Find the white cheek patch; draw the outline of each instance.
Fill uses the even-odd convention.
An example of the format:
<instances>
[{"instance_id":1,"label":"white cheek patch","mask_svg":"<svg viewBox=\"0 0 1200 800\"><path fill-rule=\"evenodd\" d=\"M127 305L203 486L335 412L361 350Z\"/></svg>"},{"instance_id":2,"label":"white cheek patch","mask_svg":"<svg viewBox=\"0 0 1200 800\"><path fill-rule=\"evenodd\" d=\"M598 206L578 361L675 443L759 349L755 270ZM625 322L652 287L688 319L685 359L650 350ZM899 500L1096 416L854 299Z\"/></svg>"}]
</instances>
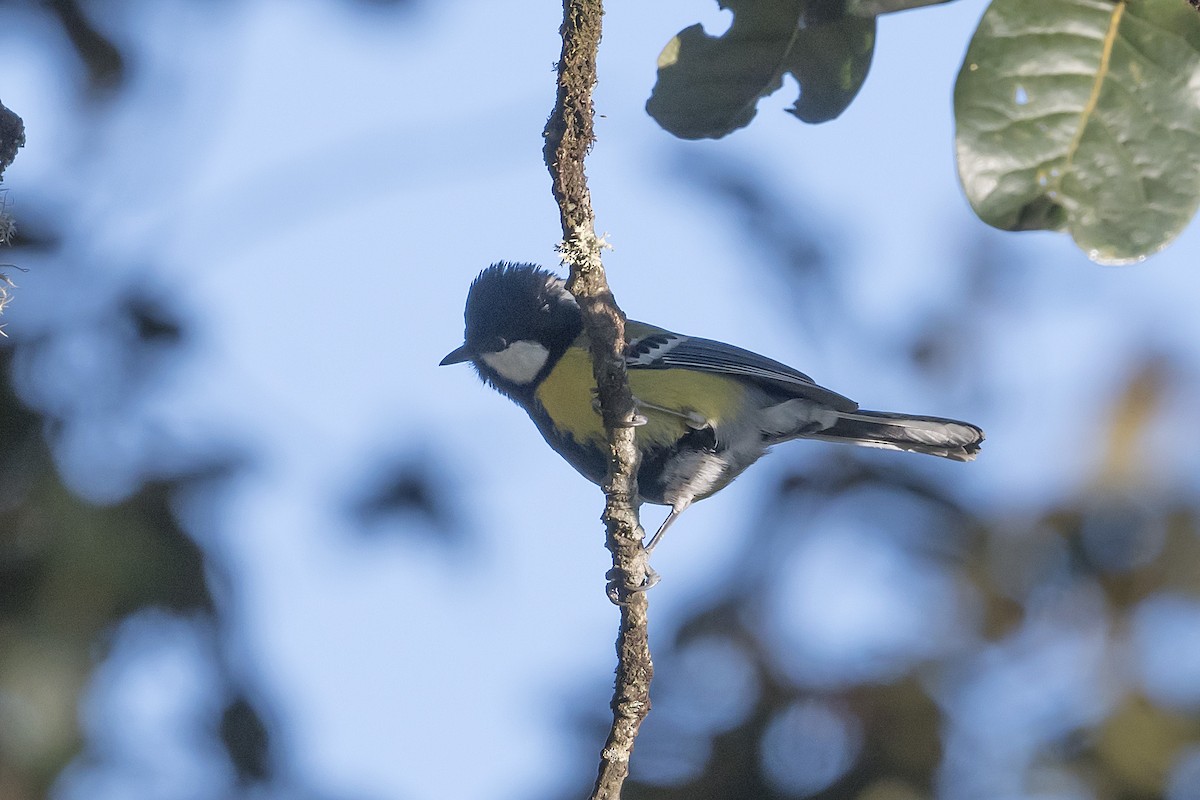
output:
<instances>
[{"instance_id":1,"label":"white cheek patch","mask_svg":"<svg viewBox=\"0 0 1200 800\"><path fill-rule=\"evenodd\" d=\"M519 385L529 384L544 367L550 353L547 348L535 341L524 340L515 342L500 352L480 354L480 358L485 364L506 380Z\"/></svg>"}]
</instances>

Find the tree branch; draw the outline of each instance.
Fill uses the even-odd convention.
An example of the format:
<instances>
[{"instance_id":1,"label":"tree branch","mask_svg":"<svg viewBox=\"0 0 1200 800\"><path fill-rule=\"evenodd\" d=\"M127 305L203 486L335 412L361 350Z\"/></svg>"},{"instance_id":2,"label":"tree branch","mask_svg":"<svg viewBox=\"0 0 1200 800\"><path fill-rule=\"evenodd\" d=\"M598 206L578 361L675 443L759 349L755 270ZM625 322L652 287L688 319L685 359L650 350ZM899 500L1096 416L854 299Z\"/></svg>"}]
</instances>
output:
<instances>
[{"instance_id":1,"label":"tree branch","mask_svg":"<svg viewBox=\"0 0 1200 800\"><path fill-rule=\"evenodd\" d=\"M610 292L601 261L602 241L597 237L583 160L594 142L592 90L596 82L596 57L601 34L602 0L564 0L563 47L559 63L557 103L546 125L544 154L560 213L564 239L561 251L571 273L567 286L578 301L589 340L602 415L609 439L609 472L604 488L606 495L606 545L614 557L609 595L622 609L617 646L618 663L612 707L614 720L601 757L593 798L619 799L638 729L650 709L649 690L653 669L648 642L647 598L644 591L650 574L642 544L643 534L637 514L637 470L639 461L634 428L635 408L624 367L625 319Z\"/></svg>"}]
</instances>

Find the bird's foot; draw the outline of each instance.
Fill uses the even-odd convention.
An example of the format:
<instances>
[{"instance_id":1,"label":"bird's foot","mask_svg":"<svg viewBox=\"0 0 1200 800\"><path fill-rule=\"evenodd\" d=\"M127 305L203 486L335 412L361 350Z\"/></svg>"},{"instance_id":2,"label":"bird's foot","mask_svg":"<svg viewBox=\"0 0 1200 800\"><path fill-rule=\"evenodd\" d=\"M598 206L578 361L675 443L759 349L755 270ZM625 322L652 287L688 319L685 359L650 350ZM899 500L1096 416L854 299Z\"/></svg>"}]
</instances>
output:
<instances>
[{"instance_id":1,"label":"bird's foot","mask_svg":"<svg viewBox=\"0 0 1200 800\"><path fill-rule=\"evenodd\" d=\"M635 571L631 573L616 567L609 570L605 575L608 581L607 594L611 602L620 606L627 605L631 596L647 591L660 581L660 575L646 562L640 576Z\"/></svg>"},{"instance_id":2,"label":"bird's foot","mask_svg":"<svg viewBox=\"0 0 1200 800\"><path fill-rule=\"evenodd\" d=\"M631 418L627 421L619 423L619 427L638 427L646 425L649 421L646 417L635 410ZM602 413L601 405L598 397L593 389L593 395L592 406L595 413L600 414ZM635 405L638 404L635 397Z\"/></svg>"}]
</instances>

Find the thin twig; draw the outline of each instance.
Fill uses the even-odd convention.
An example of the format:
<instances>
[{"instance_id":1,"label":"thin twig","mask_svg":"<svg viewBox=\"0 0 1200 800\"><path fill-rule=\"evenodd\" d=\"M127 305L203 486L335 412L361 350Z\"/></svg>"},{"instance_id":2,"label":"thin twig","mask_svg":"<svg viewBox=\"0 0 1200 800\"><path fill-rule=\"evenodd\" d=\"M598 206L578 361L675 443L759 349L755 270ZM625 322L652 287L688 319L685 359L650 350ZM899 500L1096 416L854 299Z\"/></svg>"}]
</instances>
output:
<instances>
[{"instance_id":1,"label":"thin twig","mask_svg":"<svg viewBox=\"0 0 1200 800\"><path fill-rule=\"evenodd\" d=\"M611 294L601 262L602 241L597 237L583 160L594 142L592 90L596 82L596 57L601 34L602 0L564 0L563 47L558 69L558 101L546 125L544 152L561 218L564 239L561 253L571 272L568 287L579 303L590 344L600 403L610 447L609 473L605 486L606 545L614 557L610 595L622 610L617 646L618 663L612 704L613 724L601 756L597 781L591 797L619 799L638 729L650 708L649 687L653 672L648 640L646 585L648 570L637 511L637 482L638 454L632 422L636 414L624 366L624 317Z\"/></svg>"}]
</instances>

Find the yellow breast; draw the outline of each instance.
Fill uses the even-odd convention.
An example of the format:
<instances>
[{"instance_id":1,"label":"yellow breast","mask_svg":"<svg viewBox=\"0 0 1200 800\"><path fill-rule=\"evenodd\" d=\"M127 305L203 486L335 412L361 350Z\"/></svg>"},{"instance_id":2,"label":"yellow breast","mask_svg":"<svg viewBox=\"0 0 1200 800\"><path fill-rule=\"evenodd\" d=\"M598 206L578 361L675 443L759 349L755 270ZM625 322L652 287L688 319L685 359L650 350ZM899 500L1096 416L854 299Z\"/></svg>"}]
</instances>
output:
<instances>
[{"instance_id":1,"label":"yellow breast","mask_svg":"<svg viewBox=\"0 0 1200 800\"><path fill-rule=\"evenodd\" d=\"M715 428L740 406L744 389L735 381L712 374L682 369L633 369L628 373L632 394L641 404L639 410L648 422L636 430L641 445L672 444L689 431L688 416L703 420ZM586 349L572 346L563 356L536 391L536 397L560 432L570 433L577 442L600 445L606 439L601 418L595 404L595 384L590 356Z\"/></svg>"}]
</instances>

